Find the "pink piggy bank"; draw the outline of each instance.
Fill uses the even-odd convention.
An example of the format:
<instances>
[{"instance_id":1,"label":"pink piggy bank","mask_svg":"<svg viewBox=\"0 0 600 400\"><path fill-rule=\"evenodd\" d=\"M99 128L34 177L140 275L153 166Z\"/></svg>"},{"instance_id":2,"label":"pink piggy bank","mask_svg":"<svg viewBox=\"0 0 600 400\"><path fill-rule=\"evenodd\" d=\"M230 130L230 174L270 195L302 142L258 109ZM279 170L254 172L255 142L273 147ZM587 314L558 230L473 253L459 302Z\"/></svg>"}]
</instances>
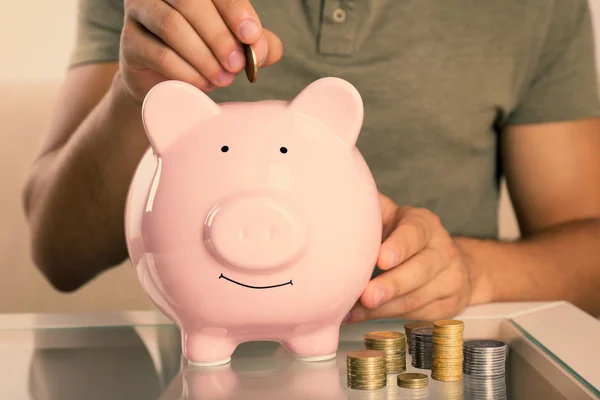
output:
<instances>
[{"instance_id":1,"label":"pink piggy bank","mask_svg":"<svg viewBox=\"0 0 600 400\"><path fill-rule=\"evenodd\" d=\"M381 244L382 222L377 188L369 168L355 145L363 122L363 105L359 93L351 84L339 78L323 78L309 85L290 102L268 101L217 104L201 91L183 82L169 81L158 84L148 94L143 105L142 118L151 146L139 164L130 186L125 213L125 231L129 255L143 288L157 307L181 329L183 356L192 364L215 365L228 363L237 345L245 341L270 340L281 342L293 355L312 361L334 358L337 350L341 322L360 296L372 274Z\"/></svg>"}]
</instances>

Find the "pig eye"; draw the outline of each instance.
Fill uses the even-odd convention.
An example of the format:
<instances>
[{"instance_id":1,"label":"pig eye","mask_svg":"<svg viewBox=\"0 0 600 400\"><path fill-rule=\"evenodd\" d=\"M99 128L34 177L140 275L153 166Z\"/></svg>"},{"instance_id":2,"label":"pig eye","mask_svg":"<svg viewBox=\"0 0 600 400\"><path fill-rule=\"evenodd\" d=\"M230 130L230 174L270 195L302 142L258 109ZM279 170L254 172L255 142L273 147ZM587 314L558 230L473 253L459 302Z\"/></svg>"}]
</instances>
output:
<instances>
[{"instance_id":1,"label":"pig eye","mask_svg":"<svg viewBox=\"0 0 600 400\"><path fill-rule=\"evenodd\" d=\"M284 154L288 152L286 151L288 151L286 147L281 147L280 150L280 152Z\"/></svg>"},{"instance_id":2,"label":"pig eye","mask_svg":"<svg viewBox=\"0 0 600 400\"><path fill-rule=\"evenodd\" d=\"M226 152L230 149L229 148L228 146L222 146L221 149L221 151L225 153Z\"/></svg>"}]
</instances>

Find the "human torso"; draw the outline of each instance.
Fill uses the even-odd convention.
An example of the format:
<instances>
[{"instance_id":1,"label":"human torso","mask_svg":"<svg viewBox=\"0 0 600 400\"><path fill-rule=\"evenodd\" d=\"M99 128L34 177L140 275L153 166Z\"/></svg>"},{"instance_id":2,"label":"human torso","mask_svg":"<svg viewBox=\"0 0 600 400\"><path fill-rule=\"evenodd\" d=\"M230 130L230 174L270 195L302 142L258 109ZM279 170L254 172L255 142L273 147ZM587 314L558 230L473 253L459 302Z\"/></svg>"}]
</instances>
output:
<instances>
[{"instance_id":1,"label":"human torso","mask_svg":"<svg viewBox=\"0 0 600 400\"><path fill-rule=\"evenodd\" d=\"M263 26L275 32L284 44L284 55L279 63L259 71L258 81L251 85L242 73L230 87L214 91L210 96L218 102L272 99L289 100L317 78L335 76L348 80L360 91L365 107L364 126L358 142L358 147L372 171L380 191L393 199L397 204L427 208L436 213L451 234L486 237L495 237L497 232L498 182L498 133L526 89L533 65L543 43L553 2L540 0L491 0L478 2L467 0L430 1L426 0L290 0L286 1L252 0Z\"/></svg>"}]
</instances>

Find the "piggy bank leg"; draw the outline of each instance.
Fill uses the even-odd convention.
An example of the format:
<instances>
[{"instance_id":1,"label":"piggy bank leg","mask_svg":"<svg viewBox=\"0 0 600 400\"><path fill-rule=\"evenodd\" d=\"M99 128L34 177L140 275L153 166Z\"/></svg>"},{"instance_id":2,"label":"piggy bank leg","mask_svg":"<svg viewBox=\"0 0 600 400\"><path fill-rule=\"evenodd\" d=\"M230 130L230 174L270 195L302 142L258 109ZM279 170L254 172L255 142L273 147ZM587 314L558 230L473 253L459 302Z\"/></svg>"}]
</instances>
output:
<instances>
[{"instance_id":1,"label":"piggy bank leg","mask_svg":"<svg viewBox=\"0 0 600 400\"><path fill-rule=\"evenodd\" d=\"M202 333L187 332L182 331L182 345L184 356L190 364L198 366L213 366L225 364L231 361L231 356L236 347L236 343L229 337L225 335L217 335Z\"/></svg>"},{"instance_id":2,"label":"piggy bank leg","mask_svg":"<svg viewBox=\"0 0 600 400\"><path fill-rule=\"evenodd\" d=\"M327 327L307 332L299 333L292 337L284 343L288 350L297 357L304 361L320 361L335 358L338 346L339 338L339 326L327 326Z\"/></svg>"}]
</instances>

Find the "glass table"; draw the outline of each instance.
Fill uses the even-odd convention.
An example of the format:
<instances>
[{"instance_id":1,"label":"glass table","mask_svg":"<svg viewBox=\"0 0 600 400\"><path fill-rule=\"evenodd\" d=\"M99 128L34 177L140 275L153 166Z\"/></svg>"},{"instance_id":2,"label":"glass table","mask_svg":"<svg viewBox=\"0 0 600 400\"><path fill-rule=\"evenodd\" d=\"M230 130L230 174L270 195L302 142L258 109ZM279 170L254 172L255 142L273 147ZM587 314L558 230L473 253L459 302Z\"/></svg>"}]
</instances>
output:
<instances>
[{"instance_id":1,"label":"glass table","mask_svg":"<svg viewBox=\"0 0 600 400\"><path fill-rule=\"evenodd\" d=\"M122 399L132 400L219 399L263 400L376 399L463 399L463 382L447 383L430 380L428 389L411 390L398 388L391 374L386 388L375 391L350 390L346 385L345 352L362 348L363 334L375 330L398 330L402 332L405 321L384 320L344 326L341 330L339 350L335 360L310 363L296 359L276 342L255 342L242 344L236 350L229 365L207 368L189 366L181 357L179 333L176 327L159 312L148 311L111 314L14 314L0 315L0 398L21 400ZM469 308L457 318L465 322L464 340L484 338L502 340L510 345L506 375L508 400L600 399L600 322L567 302L493 304ZM407 357L407 371L431 374L426 370L415 370Z\"/></svg>"}]
</instances>

